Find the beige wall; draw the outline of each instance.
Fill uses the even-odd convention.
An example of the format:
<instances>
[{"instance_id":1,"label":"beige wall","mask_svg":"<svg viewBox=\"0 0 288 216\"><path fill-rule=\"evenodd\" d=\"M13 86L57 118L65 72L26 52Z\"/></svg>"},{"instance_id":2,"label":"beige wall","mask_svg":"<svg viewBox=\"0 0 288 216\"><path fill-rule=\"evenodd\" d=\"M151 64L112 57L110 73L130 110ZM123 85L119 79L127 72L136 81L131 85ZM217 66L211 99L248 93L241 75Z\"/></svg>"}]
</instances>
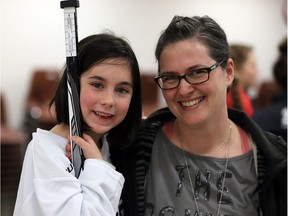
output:
<instances>
[{"instance_id":1,"label":"beige wall","mask_svg":"<svg viewBox=\"0 0 288 216\"><path fill-rule=\"evenodd\" d=\"M98 33L107 28L118 34L128 38L137 55L142 71L156 71L156 66L154 56L154 49L161 30L165 28L175 14L191 16L196 15L208 15L215 19L226 31L229 42L242 42L254 46L257 57L260 74L259 80L269 79L273 62L277 54L277 46L279 42L286 34L286 26L282 12L283 0L195 0L85 0L80 0L80 7L78 11L78 28L79 40L89 34ZM60 7L60 0L15 0L11 1L3 0L1 6L1 89L6 97L8 109L8 119L13 127L20 127L23 114L23 103L27 93L32 72L38 68L53 68L60 69L65 61L63 11Z\"/></svg>"}]
</instances>

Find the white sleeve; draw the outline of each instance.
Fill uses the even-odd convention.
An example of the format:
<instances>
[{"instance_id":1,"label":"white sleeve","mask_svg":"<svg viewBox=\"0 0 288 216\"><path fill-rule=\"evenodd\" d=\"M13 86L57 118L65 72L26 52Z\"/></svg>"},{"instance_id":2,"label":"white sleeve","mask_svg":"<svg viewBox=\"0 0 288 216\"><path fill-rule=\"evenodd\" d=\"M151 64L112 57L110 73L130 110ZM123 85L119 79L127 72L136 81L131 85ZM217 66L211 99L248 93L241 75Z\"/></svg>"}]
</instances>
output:
<instances>
[{"instance_id":1,"label":"white sleeve","mask_svg":"<svg viewBox=\"0 0 288 216\"><path fill-rule=\"evenodd\" d=\"M34 180L36 195L41 206L41 208L45 215L58 215L85 216L83 215L116 216L118 205L124 181L124 179L122 175L114 170L111 166L105 163L104 161L90 159L85 161L84 170L79 176L79 180L74 177L55 177L48 179L36 179Z\"/></svg>"},{"instance_id":2,"label":"white sleeve","mask_svg":"<svg viewBox=\"0 0 288 216\"><path fill-rule=\"evenodd\" d=\"M97 200L99 200L99 205L97 205L97 210L101 213L98 215L111 215L115 216L118 209L118 205L124 182L124 179L121 173L116 172L114 167L102 160L97 160L89 159L85 161L85 168L80 175L79 179L81 183L82 187L82 193L84 194L85 198L93 200L93 197L97 197ZM95 173L95 169L99 174L95 179ZM85 209L81 211L85 211Z\"/></svg>"},{"instance_id":3,"label":"white sleeve","mask_svg":"<svg viewBox=\"0 0 288 216\"><path fill-rule=\"evenodd\" d=\"M102 160L88 159L85 161L84 168L78 179L74 176L66 171L65 168L69 165L69 161L66 157L62 149L58 150L55 146L48 146L40 145L42 148L38 145L33 157L34 163L35 176L33 181L37 200L42 213L48 216L62 215L77 216L87 216L91 215L96 216L116 216L118 205L124 182L124 178L121 173L117 172L114 167Z\"/></svg>"}]
</instances>

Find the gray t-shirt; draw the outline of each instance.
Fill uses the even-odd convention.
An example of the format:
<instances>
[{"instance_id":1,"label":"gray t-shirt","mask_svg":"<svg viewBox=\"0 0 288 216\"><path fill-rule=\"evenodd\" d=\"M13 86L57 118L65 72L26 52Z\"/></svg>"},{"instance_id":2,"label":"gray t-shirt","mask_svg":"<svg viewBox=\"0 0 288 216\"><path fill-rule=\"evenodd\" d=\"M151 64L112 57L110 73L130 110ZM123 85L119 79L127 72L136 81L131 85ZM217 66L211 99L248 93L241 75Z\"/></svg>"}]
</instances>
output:
<instances>
[{"instance_id":1,"label":"gray t-shirt","mask_svg":"<svg viewBox=\"0 0 288 216\"><path fill-rule=\"evenodd\" d=\"M149 168L146 181L145 216L196 216L196 209L185 163L182 150L173 144L166 136L161 129L157 135L154 144L150 167ZM258 216L259 198L257 188L257 178L253 156L253 152L252 151L240 156L229 158L224 188L222 196L222 201L219 215L224 216L241 216L245 215L254 216ZM219 198L222 190L221 188L224 174L226 159L201 156L185 152L187 160L188 167L193 185L200 213L198 216L216 216Z\"/></svg>"}]
</instances>

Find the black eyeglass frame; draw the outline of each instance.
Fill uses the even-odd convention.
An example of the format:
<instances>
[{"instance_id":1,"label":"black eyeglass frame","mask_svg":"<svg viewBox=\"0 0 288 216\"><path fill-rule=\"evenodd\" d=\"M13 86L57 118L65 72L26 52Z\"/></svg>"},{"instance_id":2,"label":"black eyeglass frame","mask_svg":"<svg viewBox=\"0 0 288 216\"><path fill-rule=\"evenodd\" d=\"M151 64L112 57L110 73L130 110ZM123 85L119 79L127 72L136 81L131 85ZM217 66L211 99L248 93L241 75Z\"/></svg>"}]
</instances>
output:
<instances>
[{"instance_id":1,"label":"black eyeglass frame","mask_svg":"<svg viewBox=\"0 0 288 216\"><path fill-rule=\"evenodd\" d=\"M175 87L169 88L165 88L161 87L160 82L159 84L159 79L163 78L164 77L168 75L162 75L160 74L155 77L154 76L154 80L157 84L162 90L169 90L177 88L179 86L182 79L185 79L186 82L190 84L195 85L201 84L207 82L210 78L210 72L217 68L218 67L222 64L228 60L226 59L222 59L224 60L214 63L212 66L203 68L196 69L195 71L206 71L202 73L207 73L208 75L207 79L203 81L195 83L191 83L186 76L192 72L189 72L183 75L179 76L175 75L178 79L178 83Z\"/></svg>"}]
</instances>

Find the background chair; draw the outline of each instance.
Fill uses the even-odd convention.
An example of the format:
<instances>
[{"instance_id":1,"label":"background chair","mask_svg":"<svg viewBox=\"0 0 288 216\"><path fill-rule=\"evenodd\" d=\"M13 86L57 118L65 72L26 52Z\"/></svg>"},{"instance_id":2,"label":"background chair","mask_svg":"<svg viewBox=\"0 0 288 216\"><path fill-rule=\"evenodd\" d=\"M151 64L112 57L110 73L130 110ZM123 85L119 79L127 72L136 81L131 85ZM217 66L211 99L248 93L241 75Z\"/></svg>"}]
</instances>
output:
<instances>
[{"instance_id":1,"label":"background chair","mask_svg":"<svg viewBox=\"0 0 288 216\"><path fill-rule=\"evenodd\" d=\"M12 215L16 198L17 192L21 171L25 148L25 135L21 130L13 128L10 125L7 116L7 103L2 92L0 96L1 98L1 216L8 216Z\"/></svg>"},{"instance_id":2,"label":"background chair","mask_svg":"<svg viewBox=\"0 0 288 216\"><path fill-rule=\"evenodd\" d=\"M141 74L142 95L142 106L143 116L144 118L151 114L153 112L160 108L159 95L159 89L157 85L154 81L154 75L153 75L146 73L145 74Z\"/></svg>"},{"instance_id":3,"label":"background chair","mask_svg":"<svg viewBox=\"0 0 288 216\"><path fill-rule=\"evenodd\" d=\"M33 74L31 80L30 88L28 92L25 104L25 111L23 125L23 129L27 137L27 143L31 140L33 131L34 133L38 127L39 128L49 130L56 124L56 120L55 115L53 111L49 109L49 104L53 97L55 93L58 82L59 71L46 69L48 70L42 69L44 70L36 70Z\"/></svg>"}]
</instances>

